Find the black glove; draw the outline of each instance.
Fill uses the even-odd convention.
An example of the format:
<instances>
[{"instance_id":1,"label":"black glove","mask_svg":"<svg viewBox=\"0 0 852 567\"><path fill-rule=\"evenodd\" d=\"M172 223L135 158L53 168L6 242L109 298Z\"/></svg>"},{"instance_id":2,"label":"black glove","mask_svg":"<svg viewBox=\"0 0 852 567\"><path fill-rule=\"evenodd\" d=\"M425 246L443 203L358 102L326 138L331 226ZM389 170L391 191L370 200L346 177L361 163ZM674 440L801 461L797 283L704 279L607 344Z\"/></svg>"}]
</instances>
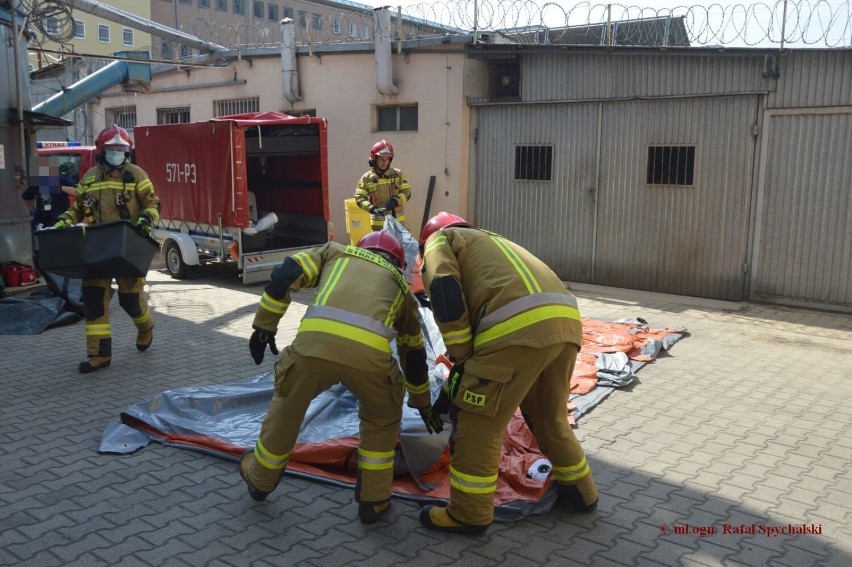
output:
<instances>
[{"instance_id":1,"label":"black glove","mask_svg":"<svg viewBox=\"0 0 852 567\"><path fill-rule=\"evenodd\" d=\"M463 365L457 365L451 370L450 375L446 382L442 387L439 395L432 407L432 415L443 415L448 414L452 405L452 401L455 397L458 391L463 369Z\"/></svg>"},{"instance_id":2,"label":"black glove","mask_svg":"<svg viewBox=\"0 0 852 567\"><path fill-rule=\"evenodd\" d=\"M387 213L386 209L372 205L371 205L369 209L369 211L372 215L376 216L380 216L382 217L386 215Z\"/></svg>"},{"instance_id":3,"label":"black glove","mask_svg":"<svg viewBox=\"0 0 852 567\"><path fill-rule=\"evenodd\" d=\"M425 407L423 408L418 408L418 410L427 430L430 434L435 433L441 433L443 429L443 422L439 415L439 414L434 413L432 407Z\"/></svg>"},{"instance_id":4,"label":"black glove","mask_svg":"<svg viewBox=\"0 0 852 567\"><path fill-rule=\"evenodd\" d=\"M279 353L275 343L275 334L264 330L256 329L251 335L249 347L253 359L256 365L260 365L263 361L266 347L268 344L270 351L277 356Z\"/></svg>"},{"instance_id":5,"label":"black glove","mask_svg":"<svg viewBox=\"0 0 852 567\"><path fill-rule=\"evenodd\" d=\"M136 225L139 230L146 234L150 234L152 230L153 226L152 219L149 213L143 212L138 217Z\"/></svg>"},{"instance_id":6,"label":"black glove","mask_svg":"<svg viewBox=\"0 0 852 567\"><path fill-rule=\"evenodd\" d=\"M391 197L387 202L384 207L389 210L395 210L398 205L398 201L396 197Z\"/></svg>"}]
</instances>

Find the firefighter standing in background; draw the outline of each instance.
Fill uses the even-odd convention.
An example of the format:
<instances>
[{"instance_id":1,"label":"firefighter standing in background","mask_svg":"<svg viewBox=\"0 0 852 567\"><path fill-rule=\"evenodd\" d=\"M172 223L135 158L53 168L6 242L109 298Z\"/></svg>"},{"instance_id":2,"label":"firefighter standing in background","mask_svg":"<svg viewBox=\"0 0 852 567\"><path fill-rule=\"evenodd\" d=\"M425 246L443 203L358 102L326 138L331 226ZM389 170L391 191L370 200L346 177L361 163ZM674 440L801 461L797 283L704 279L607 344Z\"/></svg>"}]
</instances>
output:
<instances>
[{"instance_id":1,"label":"firefighter standing in background","mask_svg":"<svg viewBox=\"0 0 852 567\"><path fill-rule=\"evenodd\" d=\"M274 338L280 320L290 304L290 292L306 287L318 287L316 303L307 309L292 344L285 349L275 367L275 391L254 449L246 451L241 460L240 473L253 500L262 501L275 489L287 465L309 405L316 396L340 382L359 399L360 434L357 479L355 489L361 523L373 523L389 509L393 474L394 452L400 428L404 390L408 392L408 407L418 408L429 432L442 430L441 420L430 421L431 398L425 350L418 314L418 304L400 272L406 265L403 250L396 238L385 232L371 232L360 239L356 247L333 242L286 258L272 273L271 282L266 286L254 319L249 349L256 364L261 364L267 345L273 354L278 354ZM392 353L391 342L395 337L403 375Z\"/></svg>"},{"instance_id":2,"label":"firefighter standing in background","mask_svg":"<svg viewBox=\"0 0 852 567\"><path fill-rule=\"evenodd\" d=\"M159 219L159 201L152 183L144 170L128 161L133 146L128 132L114 124L101 132L96 141L98 164L84 173L78 185L74 204L59 217L55 227L60 228L82 222L90 224L107 223L123 219L128 220L148 234ZM87 360L79 364L79 372L88 373L109 366L111 361L111 334L109 312L112 278L83 279L82 290L86 328ZM145 277L135 278L115 278L118 288L119 304L129 315L137 328L136 348L140 351L146 350L152 342L154 325L144 292Z\"/></svg>"},{"instance_id":3,"label":"firefighter standing in background","mask_svg":"<svg viewBox=\"0 0 852 567\"><path fill-rule=\"evenodd\" d=\"M493 520L493 507L502 442L507 425L518 407L541 449L551 462L561 505L580 511L594 511L598 496L587 459L566 418L570 379L582 339L581 320L575 297L543 262L521 247L493 233L475 228L458 215L442 212L426 223L419 238L423 260L422 278L438 326L455 367L433 407L434 415L448 411L454 428L451 436L450 497L447 507L425 506L419 517L425 527L440 531L468 534L482 534Z\"/></svg>"},{"instance_id":4,"label":"firefighter standing in background","mask_svg":"<svg viewBox=\"0 0 852 567\"><path fill-rule=\"evenodd\" d=\"M400 169L391 167L394 155L393 146L385 140L381 140L371 148L369 163L372 169L366 172L360 179L356 187L355 196L356 204L362 209L371 213L371 227L374 232L383 228L385 214L393 214L404 226L405 222L404 205L411 199L411 188L403 173Z\"/></svg>"}]
</instances>

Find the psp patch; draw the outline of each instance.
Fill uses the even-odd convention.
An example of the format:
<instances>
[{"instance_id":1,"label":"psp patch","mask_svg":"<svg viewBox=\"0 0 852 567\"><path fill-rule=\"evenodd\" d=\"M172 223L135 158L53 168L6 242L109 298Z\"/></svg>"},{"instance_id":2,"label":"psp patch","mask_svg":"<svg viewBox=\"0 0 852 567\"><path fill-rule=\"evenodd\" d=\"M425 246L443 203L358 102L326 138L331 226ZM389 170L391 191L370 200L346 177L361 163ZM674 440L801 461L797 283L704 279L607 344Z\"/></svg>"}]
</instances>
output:
<instances>
[{"instance_id":1,"label":"psp patch","mask_svg":"<svg viewBox=\"0 0 852 567\"><path fill-rule=\"evenodd\" d=\"M486 404L486 396L482 394L478 394L465 389L462 400L463 402L480 407L484 407Z\"/></svg>"}]
</instances>

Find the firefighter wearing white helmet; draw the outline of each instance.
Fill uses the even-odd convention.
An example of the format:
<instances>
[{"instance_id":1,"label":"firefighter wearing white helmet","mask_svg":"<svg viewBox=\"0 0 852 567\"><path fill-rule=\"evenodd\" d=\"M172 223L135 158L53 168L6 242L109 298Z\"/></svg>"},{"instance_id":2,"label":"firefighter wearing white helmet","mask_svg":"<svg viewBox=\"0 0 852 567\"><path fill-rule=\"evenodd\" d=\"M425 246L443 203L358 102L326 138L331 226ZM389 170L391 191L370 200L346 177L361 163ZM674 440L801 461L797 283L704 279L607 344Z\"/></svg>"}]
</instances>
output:
<instances>
[{"instance_id":1,"label":"firefighter wearing white helmet","mask_svg":"<svg viewBox=\"0 0 852 567\"><path fill-rule=\"evenodd\" d=\"M302 318L294 341L284 349L275 367L275 391L255 446L243 454L239 470L253 500L263 500L275 489L290 460L306 412L313 398L340 382L359 400L360 436L358 447L358 468L355 493L360 521L371 524L388 510L390 503L395 448L400 427L404 392L408 392L408 406L419 409L429 432L442 430L442 421L429 422L431 400L424 342L420 326L418 304L400 271L405 268L405 256L399 241L387 232L370 232L359 240L357 247L332 242L288 257L274 270L256 311L249 348L256 365L262 363L266 349L278 355L275 339L278 324L290 305L292 292L304 288L318 288L317 299ZM395 339L400 363L394 359L391 342Z\"/></svg>"},{"instance_id":2,"label":"firefighter wearing white helmet","mask_svg":"<svg viewBox=\"0 0 852 567\"><path fill-rule=\"evenodd\" d=\"M383 139L372 146L370 153L369 162L371 169L362 175L356 187L355 196L356 204L362 209L371 213L371 228L375 231L382 230L385 214L392 214L399 221L405 225L404 205L411 199L411 188L402 171L391 166L394 156L394 148L390 143Z\"/></svg>"},{"instance_id":3,"label":"firefighter wearing white helmet","mask_svg":"<svg viewBox=\"0 0 852 567\"><path fill-rule=\"evenodd\" d=\"M126 130L114 124L101 131L96 140L98 164L83 174L78 185L74 204L60 216L54 227L59 228L83 222L90 224L106 223L124 219L136 225L142 232L149 233L159 218L159 201L147 172L128 161L133 147L131 138ZM86 332L87 359L78 368L81 373L89 373L109 366L111 361L111 332L109 312L112 278L83 279L82 286ZM154 325L143 289L146 279L142 278L115 278L118 288L119 304L131 318L137 329L136 348L144 352L152 343Z\"/></svg>"},{"instance_id":4,"label":"firefighter wearing white helmet","mask_svg":"<svg viewBox=\"0 0 852 567\"><path fill-rule=\"evenodd\" d=\"M574 511L592 512L597 506L598 494L587 459L568 422L566 404L568 400L571 376L582 339L582 326L577 301L555 273L539 259L520 246L496 234L476 228L458 215L442 211L424 225L419 241L423 255L422 278L436 322L455 366L433 407L433 418L447 411L452 422L449 503L445 506L425 506L419 517L424 528L471 535L483 533L492 522L502 443L507 425L518 407L546 457L550 460L559 503Z\"/></svg>"}]
</instances>

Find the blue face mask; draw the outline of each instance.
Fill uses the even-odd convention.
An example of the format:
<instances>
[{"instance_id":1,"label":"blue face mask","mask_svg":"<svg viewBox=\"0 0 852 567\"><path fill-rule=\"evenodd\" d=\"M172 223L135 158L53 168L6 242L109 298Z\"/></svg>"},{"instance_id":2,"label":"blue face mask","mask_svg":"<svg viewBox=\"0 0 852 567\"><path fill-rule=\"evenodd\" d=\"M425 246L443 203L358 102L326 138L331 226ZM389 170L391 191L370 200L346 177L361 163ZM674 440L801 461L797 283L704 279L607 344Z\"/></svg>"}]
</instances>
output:
<instances>
[{"instance_id":1,"label":"blue face mask","mask_svg":"<svg viewBox=\"0 0 852 567\"><path fill-rule=\"evenodd\" d=\"M125 152L123 151L106 150L105 155L105 159L107 163L115 167L120 166L125 160Z\"/></svg>"}]
</instances>

